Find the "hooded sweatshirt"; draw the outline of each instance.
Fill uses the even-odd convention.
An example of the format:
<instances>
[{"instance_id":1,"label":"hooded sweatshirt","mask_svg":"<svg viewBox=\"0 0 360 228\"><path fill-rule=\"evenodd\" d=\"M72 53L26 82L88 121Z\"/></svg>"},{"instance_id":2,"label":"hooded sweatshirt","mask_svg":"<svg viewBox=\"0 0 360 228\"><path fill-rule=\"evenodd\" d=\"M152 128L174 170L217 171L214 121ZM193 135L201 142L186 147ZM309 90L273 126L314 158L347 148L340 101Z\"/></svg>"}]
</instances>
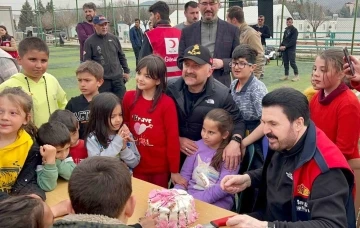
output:
<instances>
[{"instance_id":1,"label":"hooded sweatshirt","mask_svg":"<svg viewBox=\"0 0 360 228\"><path fill-rule=\"evenodd\" d=\"M33 121L36 126L39 127L44 123L47 122L52 112L58 109L64 109L67 103L66 94L55 77L45 72L41 79L37 82L26 76L22 72L14 75L9 79L0 85L0 91L4 90L7 87L20 87L26 92L32 96L34 109L32 114L33 116Z\"/></svg>"},{"instance_id":2,"label":"hooded sweatshirt","mask_svg":"<svg viewBox=\"0 0 360 228\"><path fill-rule=\"evenodd\" d=\"M29 151L33 144L33 140L27 132L22 129L19 133L18 139L13 143L0 149L0 153L1 157L0 162L0 191L10 193L12 187L16 181L20 172L24 166L26 158L27 158Z\"/></svg>"}]
</instances>

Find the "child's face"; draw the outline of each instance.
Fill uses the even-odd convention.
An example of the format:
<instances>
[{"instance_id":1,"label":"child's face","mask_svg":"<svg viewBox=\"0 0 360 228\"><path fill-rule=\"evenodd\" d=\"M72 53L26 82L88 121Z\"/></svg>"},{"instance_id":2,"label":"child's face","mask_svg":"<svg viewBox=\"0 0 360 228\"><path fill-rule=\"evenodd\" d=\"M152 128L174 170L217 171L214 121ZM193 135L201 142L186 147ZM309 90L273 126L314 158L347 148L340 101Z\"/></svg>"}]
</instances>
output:
<instances>
[{"instance_id":1,"label":"child's face","mask_svg":"<svg viewBox=\"0 0 360 228\"><path fill-rule=\"evenodd\" d=\"M223 134L219 131L218 124L217 122L207 118L205 118L203 123L203 127L201 133L202 138L205 144L206 145L213 149L217 149L220 145L223 140L226 139L229 134L229 132L227 132Z\"/></svg>"},{"instance_id":2,"label":"child's face","mask_svg":"<svg viewBox=\"0 0 360 228\"><path fill-rule=\"evenodd\" d=\"M337 72L337 71L333 65L333 63L328 64L326 72L326 64L325 60L320 57L317 57L313 66L312 79L311 81L314 88L319 89L330 89L334 87L338 86L339 80L341 80L342 79L341 72Z\"/></svg>"},{"instance_id":3,"label":"child's face","mask_svg":"<svg viewBox=\"0 0 360 228\"><path fill-rule=\"evenodd\" d=\"M35 50L30 50L21 57L18 58L18 63L22 66L24 74L28 77L37 82L43 75L46 71L48 66L48 56L46 52Z\"/></svg>"},{"instance_id":4,"label":"child's face","mask_svg":"<svg viewBox=\"0 0 360 228\"><path fill-rule=\"evenodd\" d=\"M4 36L6 34L6 30L2 28L0 28L0 36Z\"/></svg>"},{"instance_id":5,"label":"child's face","mask_svg":"<svg viewBox=\"0 0 360 228\"><path fill-rule=\"evenodd\" d=\"M97 94L98 94L98 89L101 85L103 82L103 80L98 80L91 74L87 72L83 72L77 74L78 85L79 89L83 95L88 96L93 96Z\"/></svg>"},{"instance_id":6,"label":"child's face","mask_svg":"<svg viewBox=\"0 0 360 228\"><path fill-rule=\"evenodd\" d=\"M28 120L26 113L19 106L15 104L6 97L0 97L0 135L10 135L14 134L16 135L18 131L22 126L27 124L27 118Z\"/></svg>"},{"instance_id":7,"label":"child's face","mask_svg":"<svg viewBox=\"0 0 360 228\"><path fill-rule=\"evenodd\" d=\"M79 132L77 129L75 132L71 132L70 134L71 138L71 144L70 142L71 147L75 146L77 143L79 139Z\"/></svg>"},{"instance_id":8,"label":"child's face","mask_svg":"<svg viewBox=\"0 0 360 228\"><path fill-rule=\"evenodd\" d=\"M136 75L135 80L136 78L136 82L138 89L143 90L141 91L155 89L157 85L161 84L159 79L152 79L150 75L148 74L147 69L146 67L143 68L139 71L141 72L137 72Z\"/></svg>"},{"instance_id":9,"label":"child's face","mask_svg":"<svg viewBox=\"0 0 360 228\"><path fill-rule=\"evenodd\" d=\"M111 117L109 121L110 129L111 131L115 131L117 132L120 128L123 122L122 112L120 104L118 104L114 109L111 115Z\"/></svg>"},{"instance_id":10,"label":"child's face","mask_svg":"<svg viewBox=\"0 0 360 228\"><path fill-rule=\"evenodd\" d=\"M55 147L57 152L56 153L56 159L63 160L65 160L68 156L69 155L70 143L69 143L64 146L65 147L57 146Z\"/></svg>"},{"instance_id":11,"label":"child's face","mask_svg":"<svg viewBox=\"0 0 360 228\"><path fill-rule=\"evenodd\" d=\"M231 66L233 77L237 79L246 79L250 77L255 68L254 65L251 65L251 67L245 58L240 58L238 59L233 59L232 62L232 66Z\"/></svg>"}]
</instances>

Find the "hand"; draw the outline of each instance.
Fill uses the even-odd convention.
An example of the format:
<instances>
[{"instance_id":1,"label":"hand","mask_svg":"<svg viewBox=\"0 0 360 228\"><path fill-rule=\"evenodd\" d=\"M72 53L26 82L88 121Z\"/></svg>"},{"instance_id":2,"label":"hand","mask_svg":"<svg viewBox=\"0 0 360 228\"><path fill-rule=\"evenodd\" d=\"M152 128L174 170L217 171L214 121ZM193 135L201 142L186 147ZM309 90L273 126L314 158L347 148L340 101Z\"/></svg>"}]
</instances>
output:
<instances>
[{"instance_id":1,"label":"hand","mask_svg":"<svg viewBox=\"0 0 360 228\"><path fill-rule=\"evenodd\" d=\"M143 217L139 218L139 223L142 227L143 228L155 228L157 223L156 219L159 215L160 214L155 214L148 217Z\"/></svg>"},{"instance_id":2,"label":"hand","mask_svg":"<svg viewBox=\"0 0 360 228\"><path fill-rule=\"evenodd\" d=\"M287 48L285 46L280 46L279 50L283 51Z\"/></svg>"},{"instance_id":3,"label":"hand","mask_svg":"<svg viewBox=\"0 0 360 228\"><path fill-rule=\"evenodd\" d=\"M249 175L247 174L243 174L245 175L228 175L224 177L221 181L220 186L222 190L231 194L234 194L242 191L251 186L251 180Z\"/></svg>"},{"instance_id":4,"label":"hand","mask_svg":"<svg viewBox=\"0 0 360 228\"><path fill-rule=\"evenodd\" d=\"M122 149L123 151L126 147L128 142L132 142L136 141L131 137L131 135L130 131L126 124L122 124L124 125L119 129L118 134L123 140L123 145Z\"/></svg>"},{"instance_id":5,"label":"hand","mask_svg":"<svg viewBox=\"0 0 360 228\"><path fill-rule=\"evenodd\" d=\"M42 146L40 146L40 153L43 158L43 160L42 158L44 164L55 164L56 154L57 153L56 148L50 145L46 144Z\"/></svg>"},{"instance_id":6,"label":"hand","mask_svg":"<svg viewBox=\"0 0 360 228\"><path fill-rule=\"evenodd\" d=\"M219 69L223 68L223 64L224 66L223 61L224 60L214 58L213 61L212 68L215 69Z\"/></svg>"},{"instance_id":7,"label":"hand","mask_svg":"<svg viewBox=\"0 0 360 228\"><path fill-rule=\"evenodd\" d=\"M352 75L349 64L346 61L344 56L344 62L343 69L344 69L343 71L347 78L351 80L352 81L356 82L360 82L360 61L355 57L351 55L349 56L353 66L355 73L355 75Z\"/></svg>"},{"instance_id":8,"label":"hand","mask_svg":"<svg viewBox=\"0 0 360 228\"><path fill-rule=\"evenodd\" d=\"M263 34L259 31L257 32L260 37L261 35Z\"/></svg>"},{"instance_id":9,"label":"hand","mask_svg":"<svg viewBox=\"0 0 360 228\"><path fill-rule=\"evenodd\" d=\"M55 218L58 217L63 216L69 214L73 214L75 213L72 207L71 201L68 199L63 201L50 208Z\"/></svg>"},{"instance_id":10,"label":"hand","mask_svg":"<svg viewBox=\"0 0 360 228\"><path fill-rule=\"evenodd\" d=\"M264 221L260 221L250 216L246 215L236 215L236 216L229 218L226 224L226 225L230 227L241 228L250 228L248 227L255 228L264 228L268 226L268 222Z\"/></svg>"},{"instance_id":11,"label":"hand","mask_svg":"<svg viewBox=\"0 0 360 228\"><path fill-rule=\"evenodd\" d=\"M178 173L171 173L171 180L174 185L177 184L181 185L185 187L187 190L187 184L188 186L187 180L184 178Z\"/></svg>"},{"instance_id":12,"label":"hand","mask_svg":"<svg viewBox=\"0 0 360 228\"><path fill-rule=\"evenodd\" d=\"M123 79L124 78L126 82L130 79L130 75L128 73L124 73L123 75Z\"/></svg>"},{"instance_id":13,"label":"hand","mask_svg":"<svg viewBox=\"0 0 360 228\"><path fill-rule=\"evenodd\" d=\"M184 137L181 137L179 138L180 142L180 148L181 152L182 152L188 156L190 156L194 154L198 149L198 148L194 141L193 141L189 139Z\"/></svg>"},{"instance_id":14,"label":"hand","mask_svg":"<svg viewBox=\"0 0 360 228\"><path fill-rule=\"evenodd\" d=\"M237 168L239 164L240 160L241 152L239 143L233 140L230 141L230 142L225 148L223 152L223 161L225 161L225 168L230 169L228 170L233 170Z\"/></svg>"}]
</instances>

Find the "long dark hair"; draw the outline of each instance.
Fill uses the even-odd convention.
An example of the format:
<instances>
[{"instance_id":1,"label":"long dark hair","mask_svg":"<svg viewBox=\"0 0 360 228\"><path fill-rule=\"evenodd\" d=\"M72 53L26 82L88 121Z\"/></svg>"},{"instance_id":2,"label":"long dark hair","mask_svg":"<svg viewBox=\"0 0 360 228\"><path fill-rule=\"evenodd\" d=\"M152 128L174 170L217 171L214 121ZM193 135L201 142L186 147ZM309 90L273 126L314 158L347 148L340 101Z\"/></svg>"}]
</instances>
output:
<instances>
[{"instance_id":1,"label":"long dark hair","mask_svg":"<svg viewBox=\"0 0 360 228\"><path fill-rule=\"evenodd\" d=\"M30 96L19 87L7 87L1 92L0 93L0 98L6 98L14 104L16 105L24 111L26 115L27 124L21 127L23 128L20 129L24 129L31 137L35 137L37 133L37 128L33 123L29 117L31 117L31 115L33 108L33 102L31 96Z\"/></svg>"},{"instance_id":2,"label":"long dark hair","mask_svg":"<svg viewBox=\"0 0 360 228\"><path fill-rule=\"evenodd\" d=\"M154 55L152 54L145 57L140 60L136 68L136 72L138 75L142 69L146 67L148 75L153 79L156 80L160 80L160 84L156 86L156 89L151 108L148 112L153 112L155 109L163 93L165 93L166 87L166 79L167 71L166 66L164 61L160 56ZM135 104L138 100L142 93L142 91L136 87L136 95L133 103L130 108L131 109L133 108Z\"/></svg>"},{"instance_id":3,"label":"long dark hair","mask_svg":"<svg viewBox=\"0 0 360 228\"><path fill-rule=\"evenodd\" d=\"M224 148L229 144L232 135L233 127L233 121L231 116L226 110L217 108L212 110L208 112L204 119L208 119L213 121L218 124L217 125L218 129L221 134L222 135L226 133L227 132L229 133L227 137L222 141L220 145L212 159L210 165L213 166L218 172L221 168L221 165L223 161L222 158Z\"/></svg>"},{"instance_id":4,"label":"long dark hair","mask_svg":"<svg viewBox=\"0 0 360 228\"><path fill-rule=\"evenodd\" d=\"M109 120L111 117L113 111L117 105L120 105L120 100L117 96L112 93L105 92L95 96L90 103L90 115L86 130L86 134L87 138L92 132L95 135L98 141L103 147L107 148L107 141L109 136L110 130L110 125Z\"/></svg>"},{"instance_id":5,"label":"long dark hair","mask_svg":"<svg viewBox=\"0 0 360 228\"><path fill-rule=\"evenodd\" d=\"M25 196L14 196L4 200L0 202L0 221L1 227L7 227L28 228L37 228L44 227L44 206L41 200L33 197L24 195Z\"/></svg>"},{"instance_id":6,"label":"long dark hair","mask_svg":"<svg viewBox=\"0 0 360 228\"><path fill-rule=\"evenodd\" d=\"M0 25L0 28L4 29L6 32L6 33L2 38L1 36L1 40L4 40L2 41L7 40L9 39L9 40L13 37L9 35L6 27L2 25Z\"/></svg>"}]
</instances>

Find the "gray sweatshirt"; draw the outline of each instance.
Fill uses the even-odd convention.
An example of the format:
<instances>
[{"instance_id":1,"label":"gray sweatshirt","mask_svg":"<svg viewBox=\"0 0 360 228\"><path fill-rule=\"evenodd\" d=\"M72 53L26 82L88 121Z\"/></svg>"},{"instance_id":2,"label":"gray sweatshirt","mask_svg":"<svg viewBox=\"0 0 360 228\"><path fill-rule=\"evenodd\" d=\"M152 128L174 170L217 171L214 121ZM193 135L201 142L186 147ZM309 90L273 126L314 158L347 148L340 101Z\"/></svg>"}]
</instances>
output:
<instances>
[{"instance_id":1,"label":"gray sweatshirt","mask_svg":"<svg viewBox=\"0 0 360 228\"><path fill-rule=\"evenodd\" d=\"M97 156L103 156L118 157L127 164L127 166L131 168L135 168L139 163L140 159L140 155L136 146L133 142L127 143L127 147L122 151L123 143L123 139L118 135L110 135L108 140L109 144L105 149L98 141L95 135L92 133L86 138L86 146L88 153L88 157Z\"/></svg>"}]
</instances>

